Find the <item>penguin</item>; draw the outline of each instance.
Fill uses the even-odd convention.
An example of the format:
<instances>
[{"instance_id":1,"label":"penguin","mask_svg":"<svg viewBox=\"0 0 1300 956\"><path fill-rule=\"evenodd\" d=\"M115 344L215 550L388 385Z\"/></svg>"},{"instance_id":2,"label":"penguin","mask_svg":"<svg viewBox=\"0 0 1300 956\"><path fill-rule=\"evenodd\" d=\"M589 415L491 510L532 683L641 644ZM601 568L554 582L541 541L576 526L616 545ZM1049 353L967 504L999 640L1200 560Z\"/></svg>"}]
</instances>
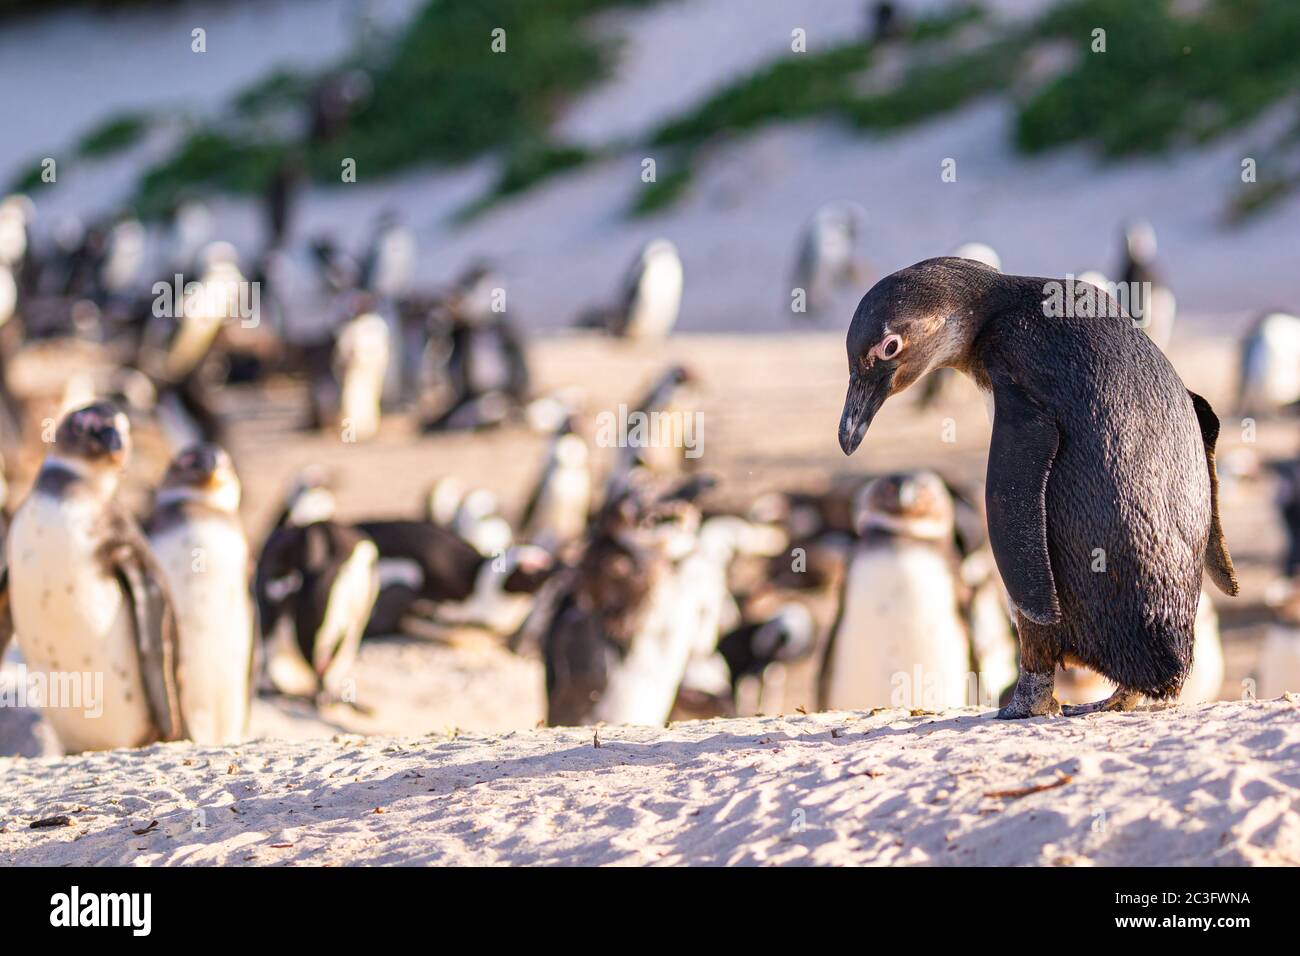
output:
<instances>
[{"instance_id":1,"label":"penguin","mask_svg":"<svg viewBox=\"0 0 1300 956\"><path fill-rule=\"evenodd\" d=\"M395 299L403 294L409 285L417 254L416 236L409 228L401 224L391 212L380 216L369 248L362 260L359 279L361 288L383 299Z\"/></svg>"},{"instance_id":2,"label":"penguin","mask_svg":"<svg viewBox=\"0 0 1300 956\"><path fill-rule=\"evenodd\" d=\"M591 477L589 467L589 449L583 437L575 432L569 422L554 439L542 472L533 488L519 524L523 537L552 551L580 537L586 527L591 500Z\"/></svg>"},{"instance_id":3,"label":"penguin","mask_svg":"<svg viewBox=\"0 0 1300 956\"><path fill-rule=\"evenodd\" d=\"M835 295L845 287L865 279L865 266L858 254L861 212L855 203L834 202L823 205L814 215L803 234L791 282L791 289L803 291L804 314L813 318L830 306Z\"/></svg>"},{"instance_id":4,"label":"penguin","mask_svg":"<svg viewBox=\"0 0 1300 956\"><path fill-rule=\"evenodd\" d=\"M647 243L638 253L626 275L621 300L613 307L597 309L580 319L578 325L586 327L601 327L613 336L639 340L660 340L668 336L678 320L684 281L683 265L675 245L669 239L659 238Z\"/></svg>"},{"instance_id":5,"label":"penguin","mask_svg":"<svg viewBox=\"0 0 1300 956\"><path fill-rule=\"evenodd\" d=\"M817 631L813 617L805 605L795 602L785 602L772 615L760 621L741 624L721 637L718 642L718 651L727 664L733 710L739 715L773 712L779 713L784 710L783 692L785 683L782 671L785 665L810 656L816 645Z\"/></svg>"},{"instance_id":6,"label":"penguin","mask_svg":"<svg viewBox=\"0 0 1300 956\"><path fill-rule=\"evenodd\" d=\"M476 265L458 281L443 307L431 319L435 327L430 334L442 344L443 359L440 375L446 395L440 411L421 426L426 432L488 428L499 425L526 402L531 380L522 336L506 312L493 309L501 287L495 274L486 266Z\"/></svg>"},{"instance_id":7,"label":"penguin","mask_svg":"<svg viewBox=\"0 0 1300 956\"><path fill-rule=\"evenodd\" d=\"M314 698L318 705L340 701L355 705L355 697L345 686L378 593L378 551L373 541L358 528L332 521L319 521L303 526L288 525L272 530L258 558L254 587L261 635L266 647L267 674L277 691L289 696Z\"/></svg>"},{"instance_id":8,"label":"penguin","mask_svg":"<svg viewBox=\"0 0 1300 956\"><path fill-rule=\"evenodd\" d=\"M944 258L923 261L880 280L860 301L847 335L849 386L838 432L843 452L855 452L882 403L935 367L957 367L992 400L993 426L985 494L990 541L1002 579L1016 609L1022 663L1015 693L998 715L1008 719L1058 713L1061 709L1052 692L1056 664L1076 661L1114 681L1118 689L1108 700L1064 709L1068 715L1133 708L1144 696L1166 700L1179 694L1191 666L1194 623L1203 569L1227 595L1239 592L1220 517L1215 452L1219 423L1209 403L1186 388L1160 349L1107 297L1103 316L1078 317L1056 307L1064 280L1005 275L966 259Z\"/></svg>"},{"instance_id":9,"label":"penguin","mask_svg":"<svg viewBox=\"0 0 1300 956\"><path fill-rule=\"evenodd\" d=\"M943 480L929 471L879 477L864 486L855 503L855 522L860 538L849 557L842 583L838 611L821 664L818 687L819 708L844 710L890 707L937 709L973 704L970 636L961 612L962 588L954 535L955 507Z\"/></svg>"},{"instance_id":10,"label":"penguin","mask_svg":"<svg viewBox=\"0 0 1300 956\"><path fill-rule=\"evenodd\" d=\"M926 376L922 383L916 405L919 410L930 409L957 376L953 370L940 368ZM1000 256L991 246L978 242L970 242L962 245L953 252L954 257L968 259L980 263L1000 272L1002 268Z\"/></svg>"},{"instance_id":11,"label":"penguin","mask_svg":"<svg viewBox=\"0 0 1300 956\"><path fill-rule=\"evenodd\" d=\"M1297 606L1293 602L1277 611L1274 620L1269 626L1259 650L1254 669L1257 697L1264 699L1276 698L1289 693L1300 693L1300 617L1296 614Z\"/></svg>"},{"instance_id":12,"label":"penguin","mask_svg":"<svg viewBox=\"0 0 1300 956\"><path fill-rule=\"evenodd\" d=\"M8 266L18 274L31 252L30 224L34 216L35 208L30 198L20 193L7 195L0 200L0 263Z\"/></svg>"},{"instance_id":13,"label":"penguin","mask_svg":"<svg viewBox=\"0 0 1300 956\"><path fill-rule=\"evenodd\" d=\"M680 600L685 588L677 564L693 549L701 515L691 500L707 486L696 480L666 484L664 479L641 472L596 514L588 531L582 556L570 572L557 579L553 607L548 604L541 640L547 692L547 720L550 725L577 725L603 722L661 725L670 714L698 634L694 602Z\"/></svg>"},{"instance_id":14,"label":"penguin","mask_svg":"<svg viewBox=\"0 0 1300 956\"><path fill-rule=\"evenodd\" d=\"M629 442L619 447L615 461L606 479L605 499L612 497L634 469L642 468L666 475L676 474L684 469L686 449L663 443ZM640 399L629 405L628 420L632 421L632 416L681 416L687 413L678 402L684 387L697 383L697 375L683 365L671 365L659 375ZM686 435L684 423L670 423L670 433Z\"/></svg>"},{"instance_id":15,"label":"penguin","mask_svg":"<svg viewBox=\"0 0 1300 956\"><path fill-rule=\"evenodd\" d=\"M334 476L323 466L312 464L302 469L295 477L273 524L273 529L291 526L302 527L313 523L333 520L337 511L337 500L333 490Z\"/></svg>"},{"instance_id":16,"label":"penguin","mask_svg":"<svg viewBox=\"0 0 1300 956\"><path fill-rule=\"evenodd\" d=\"M350 441L368 441L378 433L385 380L389 364L389 327L382 317L373 312L365 312L345 322L338 332L334 348L333 367L339 397L336 422Z\"/></svg>"},{"instance_id":17,"label":"penguin","mask_svg":"<svg viewBox=\"0 0 1300 956\"><path fill-rule=\"evenodd\" d=\"M255 632L251 590L251 557L239 516L241 486L228 453L216 445L202 444L185 449L173 459L157 491L147 530L149 540L173 601L178 627L177 671L181 689L181 713L191 739L198 744L231 744L247 738L252 690Z\"/></svg>"},{"instance_id":18,"label":"penguin","mask_svg":"<svg viewBox=\"0 0 1300 956\"><path fill-rule=\"evenodd\" d=\"M1239 380L1237 394L1237 413L1243 417L1271 416L1300 401L1300 317L1286 312L1267 312L1255 321L1241 343Z\"/></svg>"},{"instance_id":19,"label":"penguin","mask_svg":"<svg viewBox=\"0 0 1300 956\"><path fill-rule=\"evenodd\" d=\"M506 634L518 628L527 613L528 606L507 608L510 595L531 594L536 588L522 576L512 577L521 566L527 574L549 560L549 556L534 564L539 549L508 549L493 555L484 555L452 530L429 521L409 520L378 520L360 522L355 526L375 543L378 555L379 594L365 632L367 636L400 633L404 619L417 601L431 602L441 619L444 608L451 609L444 617L458 624L474 624L495 631L502 627Z\"/></svg>"},{"instance_id":20,"label":"penguin","mask_svg":"<svg viewBox=\"0 0 1300 956\"><path fill-rule=\"evenodd\" d=\"M503 552L513 544L515 534L508 521L500 515L497 496L486 489L474 489L462 497L450 526L460 537L471 544L482 556L493 556Z\"/></svg>"},{"instance_id":21,"label":"penguin","mask_svg":"<svg viewBox=\"0 0 1300 956\"><path fill-rule=\"evenodd\" d=\"M1127 288L1129 313L1138 327L1143 329L1162 350L1167 349L1172 336L1176 315L1176 301L1155 261L1157 245L1154 228L1147 221L1137 221L1126 225L1124 231L1125 257L1120 270L1120 280Z\"/></svg>"},{"instance_id":22,"label":"penguin","mask_svg":"<svg viewBox=\"0 0 1300 956\"><path fill-rule=\"evenodd\" d=\"M186 737L179 676L177 620L164 573L140 528L114 498L131 450L130 426L125 414L106 403L95 403L69 413L57 426L53 447L43 462L32 491L14 516L6 547L7 567L0 582L0 604L6 605L28 668L54 681L60 677L100 675L88 699L44 707L44 716L68 753L136 746Z\"/></svg>"},{"instance_id":23,"label":"penguin","mask_svg":"<svg viewBox=\"0 0 1300 956\"><path fill-rule=\"evenodd\" d=\"M237 252L230 243L215 242L206 246L201 256L201 277L194 294L186 294L179 304L181 314L174 316L158 316L146 331L145 342L142 346L141 366L157 380L174 383L182 381L197 369L210 350L224 321L237 316L244 277L239 269Z\"/></svg>"}]
</instances>

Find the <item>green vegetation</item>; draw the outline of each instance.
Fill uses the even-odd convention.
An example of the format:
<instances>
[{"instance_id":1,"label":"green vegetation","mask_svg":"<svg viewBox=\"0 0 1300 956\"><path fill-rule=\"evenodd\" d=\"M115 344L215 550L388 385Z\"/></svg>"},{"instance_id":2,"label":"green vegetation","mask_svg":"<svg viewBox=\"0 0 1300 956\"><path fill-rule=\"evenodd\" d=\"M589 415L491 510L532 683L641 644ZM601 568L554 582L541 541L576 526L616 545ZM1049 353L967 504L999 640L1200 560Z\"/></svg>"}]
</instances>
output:
<instances>
[{"instance_id":1,"label":"green vegetation","mask_svg":"<svg viewBox=\"0 0 1300 956\"><path fill-rule=\"evenodd\" d=\"M138 142L149 129L149 121L145 116L138 114L124 114L104 122L82 138L77 147L77 151L80 156L90 158L104 157L128 148Z\"/></svg>"},{"instance_id":2,"label":"green vegetation","mask_svg":"<svg viewBox=\"0 0 1300 956\"><path fill-rule=\"evenodd\" d=\"M1038 28L1039 36L1069 39L1079 46L1078 64L1037 93L1021 108L1016 131L1017 145L1030 152L1074 142L1094 142L1108 156L1163 150L1177 145L1208 140L1257 116L1263 109L1295 89L1300 78L1300 5L1293 0L1215 0L1198 14L1173 14L1163 0L1140 4L1118 0L1072 0L1047 15ZM1106 29L1106 53L1091 53L1092 30Z\"/></svg>"},{"instance_id":3,"label":"green vegetation","mask_svg":"<svg viewBox=\"0 0 1300 956\"><path fill-rule=\"evenodd\" d=\"M471 219L499 201L527 190L552 175L576 168L593 158L591 153L578 147L552 145L544 141L519 144L509 155L496 182L490 192L476 200L460 211L457 218L463 221Z\"/></svg>"},{"instance_id":4,"label":"green vegetation","mask_svg":"<svg viewBox=\"0 0 1300 956\"><path fill-rule=\"evenodd\" d=\"M691 167L683 162L671 167L662 175L658 175L654 182L643 184L631 211L633 215L641 216L652 214L670 206L685 194L693 178Z\"/></svg>"}]
</instances>

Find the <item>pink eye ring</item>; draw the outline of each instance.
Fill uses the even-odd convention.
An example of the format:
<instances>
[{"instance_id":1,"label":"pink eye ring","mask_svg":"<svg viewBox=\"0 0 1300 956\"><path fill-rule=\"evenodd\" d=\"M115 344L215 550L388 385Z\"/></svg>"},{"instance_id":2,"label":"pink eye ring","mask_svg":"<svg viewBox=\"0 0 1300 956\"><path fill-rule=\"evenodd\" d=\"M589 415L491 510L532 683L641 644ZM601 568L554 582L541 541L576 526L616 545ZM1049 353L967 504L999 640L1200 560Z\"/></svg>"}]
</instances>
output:
<instances>
[{"instance_id":1,"label":"pink eye ring","mask_svg":"<svg viewBox=\"0 0 1300 956\"><path fill-rule=\"evenodd\" d=\"M901 336L894 334L890 334L885 337L876 347L872 349L872 355L884 360L891 360L897 357L903 346Z\"/></svg>"}]
</instances>

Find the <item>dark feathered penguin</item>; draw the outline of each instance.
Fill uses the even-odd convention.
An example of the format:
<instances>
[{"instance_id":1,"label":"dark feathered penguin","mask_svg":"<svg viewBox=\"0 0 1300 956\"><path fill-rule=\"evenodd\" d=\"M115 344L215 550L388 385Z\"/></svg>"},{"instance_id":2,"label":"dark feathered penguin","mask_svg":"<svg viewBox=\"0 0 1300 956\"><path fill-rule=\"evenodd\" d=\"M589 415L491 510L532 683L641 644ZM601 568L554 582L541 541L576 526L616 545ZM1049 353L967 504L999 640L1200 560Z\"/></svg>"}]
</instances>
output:
<instances>
[{"instance_id":1,"label":"dark feathered penguin","mask_svg":"<svg viewBox=\"0 0 1300 956\"><path fill-rule=\"evenodd\" d=\"M990 540L1003 581L1016 607L1021 645L1021 673L1013 699L999 716L1022 717L1057 712L1053 670L1060 661L1079 662L1114 681L1120 689L1107 701L1068 712L1129 708L1143 695L1167 699L1178 693L1191 665L1194 622L1203 568L1224 592L1236 594L1237 584L1220 523L1214 453L1219 424L1207 401L1187 390L1161 351L1098 289L1098 316L1062 316L1056 306L1064 280L1009 276L967 260L947 258L923 261L880 280L861 300L848 333L849 387L838 435L846 455L856 450L882 403L936 367L956 367L992 398L994 408L986 496Z\"/></svg>"}]
</instances>

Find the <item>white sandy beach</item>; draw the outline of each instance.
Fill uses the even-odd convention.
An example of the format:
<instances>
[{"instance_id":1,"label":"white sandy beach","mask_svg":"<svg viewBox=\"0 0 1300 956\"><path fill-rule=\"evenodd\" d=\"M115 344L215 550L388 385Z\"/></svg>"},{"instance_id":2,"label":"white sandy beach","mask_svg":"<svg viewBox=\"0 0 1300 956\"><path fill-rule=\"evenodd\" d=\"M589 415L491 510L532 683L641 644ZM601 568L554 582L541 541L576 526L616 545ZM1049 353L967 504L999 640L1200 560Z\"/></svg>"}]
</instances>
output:
<instances>
[{"instance_id":1,"label":"white sandy beach","mask_svg":"<svg viewBox=\"0 0 1300 956\"><path fill-rule=\"evenodd\" d=\"M597 748L593 729L530 730L494 735L365 738L347 735L311 742L257 741L231 751L177 744L83 756L63 761L0 759L6 789L0 812L0 865L664 864L1269 865L1300 864L1300 696L1280 700L1226 703L1082 718L999 722L974 709L913 715L898 710L683 723L665 729L601 727ZM72 824L31 830L32 820L66 814Z\"/></svg>"}]
</instances>

